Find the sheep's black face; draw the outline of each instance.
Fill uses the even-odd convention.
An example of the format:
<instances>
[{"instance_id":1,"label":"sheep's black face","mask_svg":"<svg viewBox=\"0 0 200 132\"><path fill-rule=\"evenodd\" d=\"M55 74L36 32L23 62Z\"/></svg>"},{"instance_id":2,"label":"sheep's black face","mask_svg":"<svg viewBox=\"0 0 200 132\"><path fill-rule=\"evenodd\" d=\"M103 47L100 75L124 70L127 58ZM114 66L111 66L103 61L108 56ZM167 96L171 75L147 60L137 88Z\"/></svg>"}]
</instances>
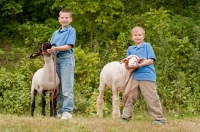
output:
<instances>
[{"instance_id":1,"label":"sheep's black face","mask_svg":"<svg viewBox=\"0 0 200 132\"><path fill-rule=\"evenodd\" d=\"M46 42L41 46L40 51L41 55L43 53L41 52L46 52L47 54L47 49L51 49L52 45L48 42Z\"/></svg>"},{"instance_id":2,"label":"sheep's black face","mask_svg":"<svg viewBox=\"0 0 200 132\"><path fill-rule=\"evenodd\" d=\"M56 46L56 44L52 44L48 42L45 42L45 44L44 42L40 48L39 53L35 53L30 56L30 58L36 58L41 55L45 53L47 53L47 49L51 49L53 47L51 46Z\"/></svg>"}]
</instances>

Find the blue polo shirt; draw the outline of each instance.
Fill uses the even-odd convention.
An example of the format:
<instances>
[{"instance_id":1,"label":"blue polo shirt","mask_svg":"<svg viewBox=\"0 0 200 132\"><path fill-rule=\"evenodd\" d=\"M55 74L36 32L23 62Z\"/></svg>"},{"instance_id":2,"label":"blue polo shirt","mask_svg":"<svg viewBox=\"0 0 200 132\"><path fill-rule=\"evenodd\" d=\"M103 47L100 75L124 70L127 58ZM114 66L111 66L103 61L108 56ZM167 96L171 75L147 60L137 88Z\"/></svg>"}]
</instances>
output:
<instances>
[{"instance_id":1,"label":"blue polo shirt","mask_svg":"<svg viewBox=\"0 0 200 132\"><path fill-rule=\"evenodd\" d=\"M51 44L56 44L59 48L59 46L63 46L68 44L72 44L72 48L70 50L66 51L55 51L55 54L59 53L60 54L69 53L73 53L75 44L76 37L76 33L75 29L71 26L69 26L71 25L67 26L63 31L61 27L53 33L52 37L50 41Z\"/></svg>"},{"instance_id":2,"label":"blue polo shirt","mask_svg":"<svg viewBox=\"0 0 200 132\"><path fill-rule=\"evenodd\" d=\"M149 43L143 42L142 45L138 46L134 45L135 46L130 46L127 51L127 56L132 55L130 54L135 55L136 55L141 58L146 58L147 60L150 59L154 59L154 61L156 61L156 57L154 51L152 47ZM154 65L154 63L146 66L139 67L133 74L133 76L135 80L140 80L151 81L156 82L156 75Z\"/></svg>"}]
</instances>

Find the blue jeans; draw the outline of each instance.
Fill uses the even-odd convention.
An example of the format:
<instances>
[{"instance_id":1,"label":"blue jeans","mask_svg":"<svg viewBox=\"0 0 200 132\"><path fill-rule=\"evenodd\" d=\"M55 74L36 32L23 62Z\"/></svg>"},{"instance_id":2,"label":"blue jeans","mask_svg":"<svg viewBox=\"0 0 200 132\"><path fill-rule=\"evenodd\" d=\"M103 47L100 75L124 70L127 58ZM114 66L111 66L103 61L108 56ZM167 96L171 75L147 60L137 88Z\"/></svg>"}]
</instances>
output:
<instances>
[{"instance_id":1,"label":"blue jeans","mask_svg":"<svg viewBox=\"0 0 200 132\"><path fill-rule=\"evenodd\" d=\"M57 98L58 110L58 114L62 114L64 112L72 113L72 112L74 108L74 95L73 91L74 79L74 74L75 60L73 54L69 53L64 53L66 54L59 55L57 56L56 61L56 71L60 80L59 91L58 97Z\"/></svg>"}]
</instances>

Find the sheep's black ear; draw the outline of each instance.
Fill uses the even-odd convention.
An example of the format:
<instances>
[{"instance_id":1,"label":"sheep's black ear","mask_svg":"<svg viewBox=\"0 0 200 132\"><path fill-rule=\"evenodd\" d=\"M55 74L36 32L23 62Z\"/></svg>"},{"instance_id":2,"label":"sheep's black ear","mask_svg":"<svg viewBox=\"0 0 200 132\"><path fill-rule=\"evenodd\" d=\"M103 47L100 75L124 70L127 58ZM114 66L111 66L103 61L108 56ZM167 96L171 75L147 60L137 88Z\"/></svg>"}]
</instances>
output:
<instances>
[{"instance_id":1,"label":"sheep's black ear","mask_svg":"<svg viewBox=\"0 0 200 132\"><path fill-rule=\"evenodd\" d=\"M36 58L41 55L38 53L34 53L30 55L30 58Z\"/></svg>"},{"instance_id":2,"label":"sheep's black ear","mask_svg":"<svg viewBox=\"0 0 200 132\"><path fill-rule=\"evenodd\" d=\"M50 44L53 46L58 46L55 44Z\"/></svg>"}]
</instances>

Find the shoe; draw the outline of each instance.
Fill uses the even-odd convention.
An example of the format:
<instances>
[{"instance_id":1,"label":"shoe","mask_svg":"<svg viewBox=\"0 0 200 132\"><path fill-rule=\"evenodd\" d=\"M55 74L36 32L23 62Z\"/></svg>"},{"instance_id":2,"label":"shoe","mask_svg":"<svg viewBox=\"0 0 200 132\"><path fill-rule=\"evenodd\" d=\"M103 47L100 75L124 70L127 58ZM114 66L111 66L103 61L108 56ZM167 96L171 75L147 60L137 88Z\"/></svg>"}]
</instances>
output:
<instances>
[{"instance_id":1,"label":"shoe","mask_svg":"<svg viewBox=\"0 0 200 132\"><path fill-rule=\"evenodd\" d=\"M129 122L131 120L129 119L122 118L121 117L120 122Z\"/></svg>"},{"instance_id":2,"label":"shoe","mask_svg":"<svg viewBox=\"0 0 200 132\"><path fill-rule=\"evenodd\" d=\"M164 125L166 123L160 120L156 120L152 123L155 125Z\"/></svg>"},{"instance_id":3,"label":"shoe","mask_svg":"<svg viewBox=\"0 0 200 132\"><path fill-rule=\"evenodd\" d=\"M71 119L72 118L72 114L71 114L67 112L63 112L62 115L61 120Z\"/></svg>"}]
</instances>

